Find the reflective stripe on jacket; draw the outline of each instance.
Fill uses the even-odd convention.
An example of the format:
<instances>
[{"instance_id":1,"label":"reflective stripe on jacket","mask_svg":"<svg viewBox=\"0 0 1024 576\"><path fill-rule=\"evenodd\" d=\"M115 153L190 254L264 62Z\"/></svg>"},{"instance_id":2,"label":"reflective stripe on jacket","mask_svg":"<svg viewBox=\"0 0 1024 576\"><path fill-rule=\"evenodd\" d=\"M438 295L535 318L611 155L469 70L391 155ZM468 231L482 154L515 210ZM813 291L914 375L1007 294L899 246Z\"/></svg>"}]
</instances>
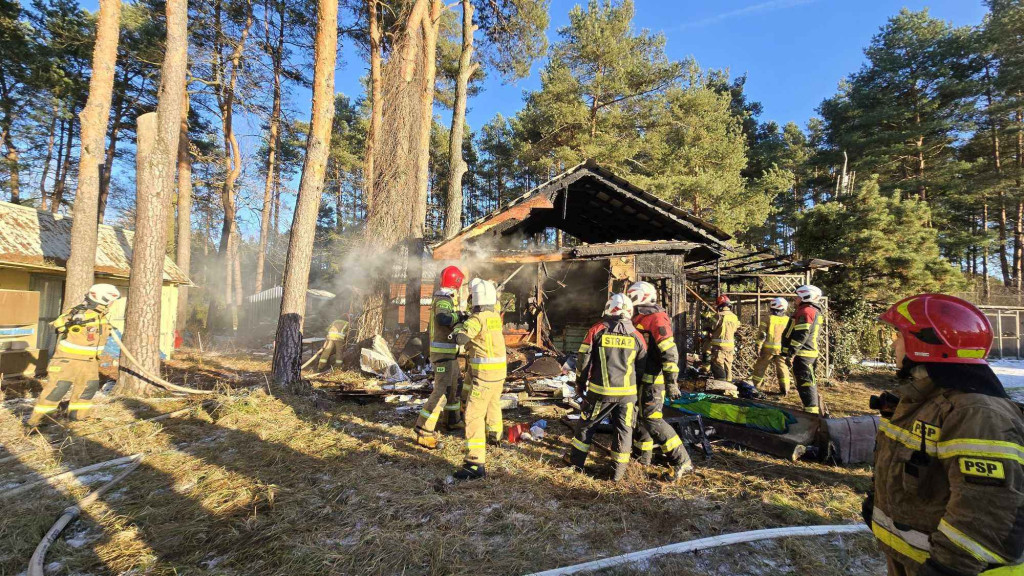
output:
<instances>
[{"instance_id":1,"label":"reflective stripe on jacket","mask_svg":"<svg viewBox=\"0 0 1024 576\"><path fill-rule=\"evenodd\" d=\"M785 332L783 346L786 354L792 354L798 356L814 358L818 358L818 338L823 313L815 304L807 303L801 303L790 319Z\"/></svg>"},{"instance_id":2,"label":"reflective stripe on jacket","mask_svg":"<svg viewBox=\"0 0 1024 576\"><path fill-rule=\"evenodd\" d=\"M781 353L782 347L783 336L790 318L783 315L771 314L760 323L759 331L763 339L761 346L762 352L770 352L776 354Z\"/></svg>"},{"instance_id":3,"label":"reflective stripe on jacket","mask_svg":"<svg viewBox=\"0 0 1024 576\"><path fill-rule=\"evenodd\" d=\"M110 325L104 313L96 310L79 310L74 309L60 316L52 324L63 337L58 343L56 356L60 356L83 359L97 359L105 347L110 330Z\"/></svg>"},{"instance_id":4,"label":"reflective stripe on jacket","mask_svg":"<svg viewBox=\"0 0 1024 576\"><path fill-rule=\"evenodd\" d=\"M440 290L434 294L431 309L431 314L428 329L430 341L429 348L429 358L432 363L442 360L454 359L458 354L458 345L450 337L457 322L457 306L454 293L448 291Z\"/></svg>"},{"instance_id":5,"label":"reflective stripe on jacket","mask_svg":"<svg viewBox=\"0 0 1024 576\"><path fill-rule=\"evenodd\" d=\"M937 387L927 376L923 367L916 367L913 382L896 391L902 397L891 419L883 419L876 440L874 485L875 503L871 529L885 550L901 559L922 565L928 558L957 573L976 574L1002 566L1019 564L1024 545L1024 419L1019 408L1007 399Z\"/></svg>"},{"instance_id":6,"label":"reflective stripe on jacket","mask_svg":"<svg viewBox=\"0 0 1024 576\"><path fill-rule=\"evenodd\" d=\"M588 395L605 402L635 402L637 394L636 379L636 366L643 366L647 355L647 350L644 338L635 328L630 320L616 317L606 317L591 327L580 347L577 359L578 385L585 379L588 385Z\"/></svg>"},{"instance_id":7,"label":"reflective stripe on jacket","mask_svg":"<svg viewBox=\"0 0 1024 576\"><path fill-rule=\"evenodd\" d=\"M666 311L658 306L637 306L632 321L633 325L643 338L647 352L647 361L637 366L644 366L642 381L646 383L664 384L666 374L673 381L677 380L680 369L678 365L679 355L674 338L671 321Z\"/></svg>"},{"instance_id":8,"label":"reflective stripe on jacket","mask_svg":"<svg viewBox=\"0 0 1024 576\"><path fill-rule=\"evenodd\" d=\"M465 333L470 339L466 346L466 350L471 374L476 378L488 382L504 381L506 377L506 354L502 318L498 313L491 310L483 310L475 313L462 324L456 327L454 333Z\"/></svg>"},{"instance_id":9,"label":"reflective stripe on jacket","mask_svg":"<svg viewBox=\"0 0 1024 576\"><path fill-rule=\"evenodd\" d=\"M349 322L345 320L335 320L329 327L327 335L327 340L337 342L343 341L346 338Z\"/></svg>"}]
</instances>

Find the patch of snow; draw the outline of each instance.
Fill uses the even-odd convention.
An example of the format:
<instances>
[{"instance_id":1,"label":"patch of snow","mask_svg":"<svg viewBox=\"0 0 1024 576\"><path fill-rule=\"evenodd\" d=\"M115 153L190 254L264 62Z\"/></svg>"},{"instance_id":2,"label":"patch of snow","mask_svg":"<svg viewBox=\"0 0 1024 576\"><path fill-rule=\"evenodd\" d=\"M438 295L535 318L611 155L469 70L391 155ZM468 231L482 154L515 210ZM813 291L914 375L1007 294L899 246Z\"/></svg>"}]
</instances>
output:
<instances>
[{"instance_id":1,"label":"patch of snow","mask_svg":"<svg viewBox=\"0 0 1024 576\"><path fill-rule=\"evenodd\" d=\"M96 473L94 474L86 474L76 477L79 482L86 485L90 485L94 483L108 482L114 478L114 474L110 473Z\"/></svg>"},{"instance_id":2,"label":"patch of snow","mask_svg":"<svg viewBox=\"0 0 1024 576\"><path fill-rule=\"evenodd\" d=\"M220 556L205 560L200 563L203 568L208 569L212 569L227 559L227 556Z\"/></svg>"},{"instance_id":3,"label":"patch of snow","mask_svg":"<svg viewBox=\"0 0 1024 576\"><path fill-rule=\"evenodd\" d=\"M995 373L1002 383L1008 394L1011 398L1019 402L1024 402L1024 360L1008 359L998 359L989 363Z\"/></svg>"},{"instance_id":4,"label":"patch of snow","mask_svg":"<svg viewBox=\"0 0 1024 576\"><path fill-rule=\"evenodd\" d=\"M98 539L98 535L94 534L91 534L89 528L83 528L64 539L67 545L73 548L80 548Z\"/></svg>"},{"instance_id":5,"label":"patch of snow","mask_svg":"<svg viewBox=\"0 0 1024 576\"><path fill-rule=\"evenodd\" d=\"M50 574L58 572L64 565L60 562L52 562L47 564L44 569L45 573L49 573Z\"/></svg>"}]
</instances>

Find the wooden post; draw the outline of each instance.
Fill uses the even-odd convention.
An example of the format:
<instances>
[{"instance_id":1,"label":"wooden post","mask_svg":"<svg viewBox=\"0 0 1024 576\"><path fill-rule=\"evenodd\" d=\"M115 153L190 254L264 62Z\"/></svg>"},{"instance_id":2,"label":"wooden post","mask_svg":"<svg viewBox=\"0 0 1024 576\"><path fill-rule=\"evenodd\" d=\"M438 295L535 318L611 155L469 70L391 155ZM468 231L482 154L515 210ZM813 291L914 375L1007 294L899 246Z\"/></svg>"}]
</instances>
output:
<instances>
[{"instance_id":1,"label":"wooden post","mask_svg":"<svg viewBox=\"0 0 1024 576\"><path fill-rule=\"evenodd\" d=\"M1002 316L1002 311L996 311L997 319L997 333L998 343L999 357L1001 360L1004 356L1003 343Z\"/></svg>"},{"instance_id":2,"label":"wooden post","mask_svg":"<svg viewBox=\"0 0 1024 576\"><path fill-rule=\"evenodd\" d=\"M762 284L761 277L755 277L756 293L756 326L761 326L761 307L760 309L762 294Z\"/></svg>"},{"instance_id":3,"label":"wooden post","mask_svg":"<svg viewBox=\"0 0 1024 576\"><path fill-rule=\"evenodd\" d=\"M538 263L536 270L537 271L535 292L538 312L537 313L535 333L535 344L543 348L543 329L545 317L544 306L544 296L542 274L542 263Z\"/></svg>"}]
</instances>

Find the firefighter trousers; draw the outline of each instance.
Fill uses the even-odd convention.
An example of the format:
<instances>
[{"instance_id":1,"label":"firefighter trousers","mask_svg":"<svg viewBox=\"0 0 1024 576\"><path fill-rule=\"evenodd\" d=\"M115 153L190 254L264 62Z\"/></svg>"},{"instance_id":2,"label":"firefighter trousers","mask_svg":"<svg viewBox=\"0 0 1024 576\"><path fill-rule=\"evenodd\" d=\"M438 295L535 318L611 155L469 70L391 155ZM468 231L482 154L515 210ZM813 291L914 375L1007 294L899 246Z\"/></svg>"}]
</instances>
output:
<instances>
[{"instance_id":1,"label":"firefighter trousers","mask_svg":"<svg viewBox=\"0 0 1024 576\"><path fill-rule=\"evenodd\" d=\"M820 413L818 392L815 377L815 365L817 361L817 357L807 357L798 355L794 357L793 364L793 370L797 385L797 390L804 408L805 412L816 414Z\"/></svg>"},{"instance_id":2,"label":"firefighter trousers","mask_svg":"<svg viewBox=\"0 0 1024 576\"><path fill-rule=\"evenodd\" d=\"M732 371L735 355L734 349L725 349L717 346L713 346L711 356L711 372L715 379L731 382L733 379Z\"/></svg>"},{"instance_id":3,"label":"firefighter trousers","mask_svg":"<svg viewBox=\"0 0 1024 576\"><path fill-rule=\"evenodd\" d=\"M632 440L634 416L634 402L605 402L599 399L589 397L571 443L570 461L573 466L582 470L584 468L596 429L605 418L610 418L615 433L611 448L611 456L614 463L614 479L619 480L624 476L630 457L630 445Z\"/></svg>"},{"instance_id":4,"label":"firefighter trousers","mask_svg":"<svg viewBox=\"0 0 1024 576\"><path fill-rule=\"evenodd\" d=\"M445 421L448 426L457 425L461 418L461 403L458 392L459 366L457 358L438 360L433 363L434 371L433 391L421 409L416 424L417 433L423 436L432 436L436 428L442 413L446 416Z\"/></svg>"},{"instance_id":5,"label":"firefighter trousers","mask_svg":"<svg viewBox=\"0 0 1024 576\"><path fill-rule=\"evenodd\" d=\"M788 394L789 387L791 383L789 369L785 359L778 352L768 349L762 349L760 354L755 363L751 375L751 380L754 386L759 388L769 367L774 365L775 371L779 386L779 392L784 395Z\"/></svg>"},{"instance_id":6,"label":"firefighter trousers","mask_svg":"<svg viewBox=\"0 0 1024 576\"><path fill-rule=\"evenodd\" d=\"M500 440L503 428L500 398L505 380L493 381L483 380L472 374L468 395L468 399L465 412L465 431L467 454L464 461L468 464L485 464L486 456L486 444L488 440Z\"/></svg>"},{"instance_id":7,"label":"firefighter trousers","mask_svg":"<svg viewBox=\"0 0 1024 576\"><path fill-rule=\"evenodd\" d=\"M659 446L672 465L676 465L689 461L689 456L680 438L676 432L668 423L663 420L663 410L665 395L665 385L645 383L640 386L639 421L633 436L633 446L638 458L642 464L650 464L655 445Z\"/></svg>"},{"instance_id":8,"label":"firefighter trousers","mask_svg":"<svg viewBox=\"0 0 1024 576\"><path fill-rule=\"evenodd\" d=\"M342 343L341 341L337 341L327 340L324 345L317 364L317 371L320 372L326 370L333 357L333 363L336 365L341 363Z\"/></svg>"},{"instance_id":9,"label":"firefighter trousers","mask_svg":"<svg viewBox=\"0 0 1024 576\"><path fill-rule=\"evenodd\" d=\"M93 399L100 387L98 360L89 358L81 359L58 356L49 363L49 377L36 403L29 421L29 425L39 425L44 417L57 411L59 404L67 393L71 393L68 413L70 420L81 420L89 418L93 405Z\"/></svg>"}]
</instances>

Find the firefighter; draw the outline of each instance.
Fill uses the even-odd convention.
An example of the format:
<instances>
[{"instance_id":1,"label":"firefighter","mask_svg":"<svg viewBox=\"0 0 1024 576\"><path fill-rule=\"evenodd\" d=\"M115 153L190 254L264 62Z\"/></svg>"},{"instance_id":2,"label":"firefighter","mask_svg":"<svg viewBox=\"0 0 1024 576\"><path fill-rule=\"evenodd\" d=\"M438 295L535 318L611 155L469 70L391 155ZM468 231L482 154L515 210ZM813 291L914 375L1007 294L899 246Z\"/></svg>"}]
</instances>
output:
<instances>
[{"instance_id":1,"label":"firefighter","mask_svg":"<svg viewBox=\"0 0 1024 576\"><path fill-rule=\"evenodd\" d=\"M318 361L317 371L322 372L326 370L333 356L334 364L340 364L343 345L347 338L349 323L348 319L337 319L329 326L326 339Z\"/></svg>"},{"instance_id":2,"label":"firefighter","mask_svg":"<svg viewBox=\"0 0 1024 576\"><path fill-rule=\"evenodd\" d=\"M51 323L56 329L61 338L57 345L55 354L48 367L48 379L34 407L28 422L29 426L38 426L44 417L55 412L64 396L71 391L68 414L70 420L82 420L89 418L93 405L93 398L100 388L99 371L99 356L103 350L110 332L107 316L110 305L120 297L119 289L109 284L95 284L89 290L82 304L77 305Z\"/></svg>"},{"instance_id":3,"label":"firefighter","mask_svg":"<svg viewBox=\"0 0 1024 576\"><path fill-rule=\"evenodd\" d=\"M1009 400L1002 385L985 360L994 338L991 328L983 313L966 301L948 295L924 294L900 300L879 318L898 332L894 345L898 374L908 382L890 393L872 399L872 405L883 412L876 440L873 488L863 506L863 515L886 555L889 576L1024 575L1024 420L1020 407Z\"/></svg>"},{"instance_id":4,"label":"firefighter","mask_svg":"<svg viewBox=\"0 0 1024 576\"><path fill-rule=\"evenodd\" d=\"M461 402L458 389L460 370L457 358L459 350L458 346L451 338L452 331L465 314L459 310L458 302L459 292L464 280L464 273L456 266L448 266L441 271L437 289L433 296L428 331L429 343L429 358L434 370L433 392L421 409L416 423L417 441L419 445L431 450L438 448L437 434L435 430L442 413L446 414L446 422L450 429L461 427Z\"/></svg>"},{"instance_id":5,"label":"firefighter","mask_svg":"<svg viewBox=\"0 0 1024 576\"><path fill-rule=\"evenodd\" d=\"M815 365L819 356L818 347L818 337L823 317L821 304L822 292L817 286L805 285L797 288L796 292L800 302L788 323L783 338L783 353L788 364L792 365L798 392L805 411L812 414L820 414L819 399L815 376Z\"/></svg>"},{"instance_id":6,"label":"firefighter","mask_svg":"<svg viewBox=\"0 0 1024 576\"><path fill-rule=\"evenodd\" d=\"M457 344L466 347L470 378L465 415L465 432L467 453L463 467L454 474L456 481L485 478L486 443L500 443L503 427L500 400L506 376L506 355L502 317L496 312L497 302L496 287L492 282L476 278L470 283L471 316L455 328L453 335Z\"/></svg>"},{"instance_id":7,"label":"firefighter","mask_svg":"<svg viewBox=\"0 0 1024 576\"><path fill-rule=\"evenodd\" d=\"M642 465L651 465L654 444L658 444L667 458L675 480L692 471L693 466L681 439L672 427L662 419L667 388L668 397L673 400L682 396L678 384L679 371L678 361L679 357L674 338L671 322L665 310L656 304L657 294L655 287L647 282L640 281L633 284L627 289L627 295L634 304L633 326L644 336L648 352L639 389L639 423L634 434L634 454Z\"/></svg>"},{"instance_id":8,"label":"firefighter","mask_svg":"<svg viewBox=\"0 0 1024 576\"><path fill-rule=\"evenodd\" d=\"M789 320L787 313L789 304L786 299L779 297L772 300L769 305L770 315L764 319L759 327L759 335L762 341L758 358L753 368L751 380L755 387L759 388L769 366L774 365L781 395L787 395L789 390L790 376L787 361L782 356L782 339Z\"/></svg>"},{"instance_id":9,"label":"firefighter","mask_svg":"<svg viewBox=\"0 0 1024 576\"><path fill-rule=\"evenodd\" d=\"M602 319L591 327L579 348L576 385L577 393L585 396L581 419L571 443L569 462L578 470L583 471L596 428L606 418L610 418L615 431L611 455L614 462L614 482L623 479L630 457L630 445L632 440L635 404L637 400L636 366L644 367L647 351L645 339L632 324L633 303L625 294L612 294L605 306Z\"/></svg>"},{"instance_id":10,"label":"firefighter","mask_svg":"<svg viewBox=\"0 0 1024 576\"><path fill-rule=\"evenodd\" d=\"M712 330L710 339L705 347L705 355L710 351L711 372L715 379L733 382L732 371L735 355L735 334L740 325L739 319L732 311L732 301L725 295L720 295L715 302L718 313L716 322Z\"/></svg>"}]
</instances>

